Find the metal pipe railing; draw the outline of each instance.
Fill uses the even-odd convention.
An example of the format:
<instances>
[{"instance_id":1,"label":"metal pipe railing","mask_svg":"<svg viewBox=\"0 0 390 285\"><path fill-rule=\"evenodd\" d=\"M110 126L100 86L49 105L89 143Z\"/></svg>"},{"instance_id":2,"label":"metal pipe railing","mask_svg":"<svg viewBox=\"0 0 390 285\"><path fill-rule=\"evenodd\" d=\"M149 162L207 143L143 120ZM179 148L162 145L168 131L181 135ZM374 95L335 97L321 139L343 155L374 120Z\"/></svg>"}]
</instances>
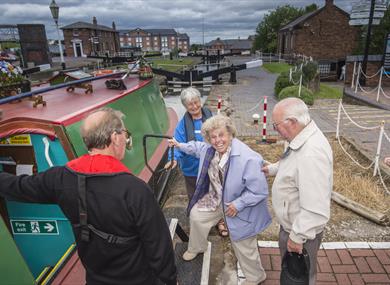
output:
<instances>
[{"instance_id":1,"label":"metal pipe railing","mask_svg":"<svg viewBox=\"0 0 390 285\"><path fill-rule=\"evenodd\" d=\"M32 91L26 92L0 99L0 105L8 103L13 101L18 100L29 97L39 94L54 90L59 89L73 85L97 80L111 77L119 75L126 73L127 72L119 72L117 73L108 74L104 75L95 77L90 77L72 81L51 86L38 89Z\"/></svg>"}]
</instances>

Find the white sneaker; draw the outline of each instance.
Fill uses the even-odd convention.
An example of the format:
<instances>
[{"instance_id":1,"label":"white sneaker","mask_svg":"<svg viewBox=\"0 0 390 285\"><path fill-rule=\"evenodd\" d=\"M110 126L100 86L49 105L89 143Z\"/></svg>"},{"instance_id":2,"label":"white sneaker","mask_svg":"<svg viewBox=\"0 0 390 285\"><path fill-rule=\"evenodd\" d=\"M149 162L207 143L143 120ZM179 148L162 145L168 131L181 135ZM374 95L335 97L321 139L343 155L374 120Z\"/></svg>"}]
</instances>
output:
<instances>
[{"instance_id":1,"label":"white sneaker","mask_svg":"<svg viewBox=\"0 0 390 285\"><path fill-rule=\"evenodd\" d=\"M196 258L198 254L199 253L194 253L190 252L187 250L183 255L183 260L188 261L190 261Z\"/></svg>"}]
</instances>

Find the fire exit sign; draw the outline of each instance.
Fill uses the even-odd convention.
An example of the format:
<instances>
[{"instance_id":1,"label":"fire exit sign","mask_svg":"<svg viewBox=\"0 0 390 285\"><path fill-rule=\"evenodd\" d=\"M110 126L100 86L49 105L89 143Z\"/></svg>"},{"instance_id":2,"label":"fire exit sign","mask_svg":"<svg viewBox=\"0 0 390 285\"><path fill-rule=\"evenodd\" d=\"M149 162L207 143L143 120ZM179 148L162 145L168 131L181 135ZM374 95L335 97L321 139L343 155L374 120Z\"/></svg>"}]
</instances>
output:
<instances>
[{"instance_id":1,"label":"fire exit sign","mask_svg":"<svg viewBox=\"0 0 390 285\"><path fill-rule=\"evenodd\" d=\"M11 225L13 234L19 234L40 235L58 235L59 233L57 221L41 220L11 220Z\"/></svg>"}]
</instances>

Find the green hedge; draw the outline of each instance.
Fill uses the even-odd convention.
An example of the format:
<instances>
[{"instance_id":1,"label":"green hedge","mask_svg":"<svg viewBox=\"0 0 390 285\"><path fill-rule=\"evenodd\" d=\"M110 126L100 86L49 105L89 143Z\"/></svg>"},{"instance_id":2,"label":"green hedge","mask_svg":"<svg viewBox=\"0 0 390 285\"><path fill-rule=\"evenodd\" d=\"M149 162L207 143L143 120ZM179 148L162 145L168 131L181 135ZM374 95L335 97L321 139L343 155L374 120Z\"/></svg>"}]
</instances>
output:
<instances>
[{"instance_id":1,"label":"green hedge","mask_svg":"<svg viewBox=\"0 0 390 285\"><path fill-rule=\"evenodd\" d=\"M276 80L274 88L274 91L277 97L281 91L282 90L286 87L294 85L293 84L293 83L289 81L289 74L288 72L284 72L280 74Z\"/></svg>"},{"instance_id":2,"label":"green hedge","mask_svg":"<svg viewBox=\"0 0 390 285\"><path fill-rule=\"evenodd\" d=\"M314 101L314 97L312 92L308 89L306 87L302 86L301 94L300 98L298 95L299 91L299 86L290 86L285 88L279 93L278 98L280 100L289 97L297 97L301 99L308 105L313 105Z\"/></svg>"}]
</instances>

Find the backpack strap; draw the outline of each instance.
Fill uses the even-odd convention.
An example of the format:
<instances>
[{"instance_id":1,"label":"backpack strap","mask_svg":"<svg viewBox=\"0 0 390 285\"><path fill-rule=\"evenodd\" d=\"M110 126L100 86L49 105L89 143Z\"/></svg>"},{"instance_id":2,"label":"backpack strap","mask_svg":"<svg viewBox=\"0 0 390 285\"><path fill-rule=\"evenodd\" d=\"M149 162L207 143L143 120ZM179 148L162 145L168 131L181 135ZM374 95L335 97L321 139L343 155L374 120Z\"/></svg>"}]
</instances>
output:
<instances>
[{"instance_id":1,"label":"backpack strap","mask_svg":"<svg viewBox=\"0 0 390 285\"><path fill-rule=\"evenodd\" d=\"M78 175L78 191L79 197L78 201L79 215L79 224L75 224L72 226L80 228L80 235L81 241L88 242L90 241L90 233L91 231L98 236L103 239L107 242L113 244L127 244L131 241L137 238L136 236L130 237L125 237L119 236L101 231L97 229L92 225L88 223L87 205L86 184L86 176L82 175Z\"/></svg>"},{"instance_id":2,"label":"backpack strap","mask_svg":"<svg viewBox=\"0 0 390 285\"><path fill-rule=\"evenodd\" d=\"M90 232L88 226L87 204L86 197L86 176L82 175L78 175L78 189L79 197L78 201L79 215L79 224L81 228L81 233L80 231L82 241L89 242L90 238Z\"/></svg>"},{"instance_id":3,"label":"backpack strap","mask_svg":"<svg viewBox=\"0 0 390 285\"><path fill-rule=\"evenodd\" d=\"M137 238L136 236L132 237L123 237L107 233L99 230L90 224L88 224L88 228L95 234L101 238L105 240L109 243L116 244L126 244L130 242L131 240L135 240Z\"/></svg>"}]
</instances>

